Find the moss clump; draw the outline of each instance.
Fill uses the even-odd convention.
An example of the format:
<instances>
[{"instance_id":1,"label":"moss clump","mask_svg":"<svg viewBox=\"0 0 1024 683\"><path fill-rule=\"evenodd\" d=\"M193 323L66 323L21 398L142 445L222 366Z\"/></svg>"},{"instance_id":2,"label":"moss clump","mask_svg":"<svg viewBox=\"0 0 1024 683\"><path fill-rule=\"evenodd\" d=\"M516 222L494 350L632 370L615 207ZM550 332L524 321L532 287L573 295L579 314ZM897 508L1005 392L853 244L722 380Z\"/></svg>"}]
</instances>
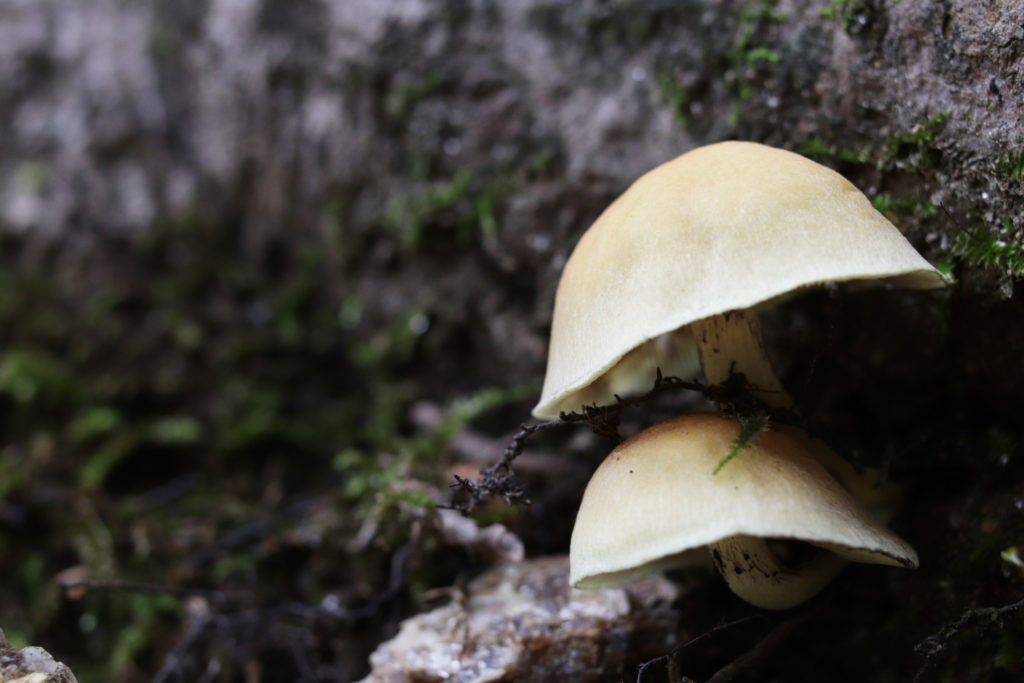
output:
<instances>
[{"instance_id":1,"label":"moss clump","mask_svg":"<svg viewBox=\"0 0 1024 683\"><path fill-rule=\"evenodd\" d=\"M396 235L404 249L415 250L419 248L433 228L439 228L452 233L455 244L464 246L470 238L470 233L475 222L471 209L472 202L468 194L471 177L469 173L463 170L446 182L439 182L403 195L394 195L386 207L384 225Z\"/></svg>"},{"instance_id":2,"label":"moss clump","mask_svg":"<svg viewBox=\"0 0 1024 683\"><path fill-rule=\"evenodd\" d=\"M770 64L777 64L781 62L781 55L776 51L763 46L757 46L746 50L742 55L743 63L750 65L756 65L761 63Z\"/></svg>"},{"instance_id":3,"label":"moss clump","mask_svg":"<svg viewBox=\"0 0 1024 683\"><path fill-rule=\"evenodd\" d=\"M609 49L634 51L649 43L667 27L678 25L691 19L693 9L684 3L658 2L647 2L643 0L613 0L605 2L575 3L568 5L556 2L532 3L528 11L528 17L531 23L546 34L562 41L566 35L573 35L575 39L596 54Z\"/></svg>"},{"instance_id":4,"label":"moss clump","mask_svg":"<svg viewBox=\"0 0 1024 683\"><path fill-rule=\"evenodd\" d=\"M491 388L482 390L471 396L453 401L444 412L436 426L405 436L398 430L379 433L375 439L378 443L370 447L347 447L334 458L334 467L345 476L344 495L365 521L378 524L386 518L390 521L401 520L399 506L404 503L431 509L437 501L422 490L409 490L401 485L416 473L441 471L448 444L465 426L485 413L508 404L524 400L535 395L538 387L530 385L505 389Z\"/></svg>"},{"instance_id":5,"label":"moss clump","mask_svg":"<svg viewBox=\"0 0 1024 683\"><path fill-rule=\"evenodd\" d=\"M910 196L898 196L881 193L871 198L871 203L877 210L891 218L895 216L907 216L930 217L937 215L939 210L938 206L928 200Z\"/></svg>"},{"instance_id":6,"label":"moss clump","mask_svg":"<svg viewBox=\"0 0 1024 683\"><path fill-rule=\"evenodd\" d=\"M752 83L760 71L781 61L781 55L765 43L765 34L771 25L786 22L787 16L774 10L778 0L759 0L742 5L738 12L737 25L738 29L733 49L729 55L728 87L735 100L731 106L728 118L730 127L738 124L742 102L749 99L753 91Z\"/></svg>"},{"instance_id":7,"label":"moss clump","mask_svg":"<svg viewBox=\"0 0 1024 683\"><path fill-rule=\"evenodd\" d=\"M1001 227L996 229L975 228L974 230L959 232L955 238L951 248L951 253L972 267L997 269L1003 274L1016 278L1024 277L1024 244L1014 232L1008 221L1004 221Z\"/></svg>"},{"instance_id":8,"label":"moss clump","mask_svg":"<svg viewBox=\"0 0 1024 683\"><path fill-rule=\"evenodd\" d=\"M769 25L786 22L786 16L774 10L778 0L760 0L741 7L738 17L738 30L735 45L730 57L731 66L734 74L733 89L735 95L741 100L749 99L751 92L751 81L757 69L764 65L773 65L781 62L781 56L763 43L763 35Z\"/></svg>"},{"instance_id":9,"label":"moss clump","mask_svg":"<svg viewBox=\"0 0 1024 683\"><path fill-rule=\"evenodd\" d=\"M1024 149L1020 149L1015 152L1010 153L996 161L993 170L995 175L1000 178L1009 179L1021 179L1024 175Z\"/></svg>"},{"instance_id":10,"label":"moss clump","mask_svg":"<svg viewBox=\"0 0 1024 683\"><path fill-rule=\"evenodd\" d=\"M861 149L841 146L828 142L820 137L812 137L799 144L795 151L800 154L814 160L834 167L842 165L863 165L868 163L869 159L868 153Z\"/></svg>"},{"instance_id":11,"label":"moss clump","mask_svg":"<svg viewBox=\"0 0 1024 683\"><path fill-rule=\"evenodd\" d=\"M740 417L740 431L729 452L714 468L712 474L716 475L731 461L740 455L745 449L749 448L762 432L768 428L769 421L766 415L762 414Z\"/></svg>"},{"instance_id":12,"label":"moss clump","mask_svg":"<svg viewBox=\"0 0 1024 683\"><path fill-rule=\"evenodd\" d=\"M890 136L885 146L885 160L911 171L918 171L936 167L942 159L942 152L934 144L935 135L942 129L948 119L948 114L940 113L931 117L924 122L906 131L900 131Z\"/></svg>"},{"instance_id":13,"label":"moss clump","mask_svg":"<svg viewBox=\"0 0 1024 683\"><path fill-rule=\"evenodd\" d=\"M669 107L677 124L682 128L686 128L689 121L689 108L690 97L689 92L685 85L679 82L673 74L671 68L663 65L655 68L654 77L659 90L659 100Z\"/></svg>"},{"instance_id":14,"label":"moss clump","mask_svg":"<svg viewBox=\"0 0 1024 683\"><path fill-rule=\"evenodd\" d=\"M877 12L875 5L869 0L830 0L829 6L819 10L819 16L830 19L837 19L844 33L851 34L855 26L867 24L873 19Z\"/></svg>"},{"instance_id":15,"label":"moss clump","mask_svg":"<svg viewBox=\"0 0 1024 683\"><path fill-rule=\"evenodd\" d=\"M424 75L421 79L411 82L394 84L387 92L383 101L383 109L387 116L397 121L404 121L411 113L417 104L442 88L445 82L445 76L439 72L431 72Z\"/></svg>"}]
</instances>

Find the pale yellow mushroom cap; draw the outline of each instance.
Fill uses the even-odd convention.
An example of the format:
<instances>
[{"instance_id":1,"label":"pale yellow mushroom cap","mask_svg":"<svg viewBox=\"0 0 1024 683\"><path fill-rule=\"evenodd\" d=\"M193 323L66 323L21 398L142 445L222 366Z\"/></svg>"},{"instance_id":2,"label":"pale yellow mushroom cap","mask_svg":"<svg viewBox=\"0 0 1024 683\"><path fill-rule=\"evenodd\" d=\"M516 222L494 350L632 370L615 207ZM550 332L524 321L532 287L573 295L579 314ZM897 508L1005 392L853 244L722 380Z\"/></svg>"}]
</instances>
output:
<instances>
[{"instance_id":1,"label":"pale yellow mushroom cap","mask_svg":"<svg viewBox=\"0 0 1024 683\"><path fill-rule=\"evenodd\" d=\"M908 567L917 567L916 551L882 524L826 471L818 459L793 438L780 430L765 431L714 475L715 467L729 454L740 430L737 421L714 414L691 414L665 421L646 429L617 447L595 472L585 492L572 535L570 553L570 583L579 588L596 588L617 584L633 576L677 565L683 553L736 536L787 539L811 543L852 561Z\"/></svg>"},{"instance_id":2,"label":"pale yellow mushroom cap","mask_svg":"<svg viewBox=\"0 0 1024 683\"><path fill-rule=\"evenodd\" d=\"M692 337L683 327L695 321L735 309L752 308L803 287L832 281L884 280L900 286L923 289L941 287L947 281L853 185L836 172L794 153L750 142L725 142L697 148L645 174L611 205L584 234L566 264L556 293L547 370L541 397L533 412L538 418L552 418L590 403L610 404L615 393L623 395L651 387L657 366L667 375L694 376L700 370Z\"/></svg>"}]
</instances>

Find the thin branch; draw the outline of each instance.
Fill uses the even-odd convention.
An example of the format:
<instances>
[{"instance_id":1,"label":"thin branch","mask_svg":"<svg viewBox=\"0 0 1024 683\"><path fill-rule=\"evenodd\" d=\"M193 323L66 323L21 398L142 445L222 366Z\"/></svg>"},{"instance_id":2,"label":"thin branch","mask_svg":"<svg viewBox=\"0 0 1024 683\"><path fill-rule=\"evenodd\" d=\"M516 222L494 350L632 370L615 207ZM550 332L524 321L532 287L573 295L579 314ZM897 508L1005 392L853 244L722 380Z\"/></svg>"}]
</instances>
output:
<instances>
[{"instance_id":1,"label":"thin branch","mask_svg":"<svg viewBox=\"0 0 1024 683\"><path fill-rule=\"evenodd\" d=\"M794 424L799 421L794 411L769 407L756 398L743 373L734 373L722 384L708 386L697 381L687 381L675 376L664 376L658 368L653 386L646 394L624 398L616 395L614 404L606 406L591 405L582 407L578 412L562 412L557 420L531 424L522 424L498 462L480 470L480 478L470 479L455 475L452 486L466 496L464 501L438 507L457 510L465 515L494 497L501 497L508 505L529 504L530 500L525 486L515 474L511 464L523 451L527 440L539 432L576 424L586 424L598 435L617 444L622 440L618 429L624 409L646 404L659 394L680 389L698 393L715 404L720 411L744 422L754 416L765 427L770 419Z\"/></svg>"},{"instance_id":2,"label":"thin branch","mask_svg":"<svg viewBox=\"0 0 1024 683\"><path fill-rule=\"evenodd\" d=\"M1024 598L1016 602L1000 607L989 607L969 609L960 616L956 621L947 623L936 633L915 646L914 651L925 656L925 661L913 679L914 683L918 683L928 671L936 665L942 653L946 650L950 643L969 622L979 619L984 619L1002 626L1003 617L1024 609Z\"/></svg>"}]
</instances>

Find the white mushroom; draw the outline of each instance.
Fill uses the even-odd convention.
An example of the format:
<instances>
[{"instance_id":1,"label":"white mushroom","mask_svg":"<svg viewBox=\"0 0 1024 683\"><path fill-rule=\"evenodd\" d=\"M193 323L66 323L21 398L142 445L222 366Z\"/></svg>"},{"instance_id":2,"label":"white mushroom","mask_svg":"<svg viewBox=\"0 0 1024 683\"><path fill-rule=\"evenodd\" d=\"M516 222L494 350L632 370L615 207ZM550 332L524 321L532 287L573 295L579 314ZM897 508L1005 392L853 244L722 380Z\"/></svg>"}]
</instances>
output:
<instances>
[{"instance_id":1,"label":"white mushroom","mask_svg":"<svg viewBox=\"0 0 1024 683\"><path fill-rule=\"evenodd\" d=\"M832 281L881 281L922 290L945 285L945 278L917 253L897 229L874 208L866 197L838 173L796 154L750 142L723 142L693 150L645 174L611 205L584 234L566 264L556 294L546 378L534 416L549 419L587 404L613 404L615 393L624 396L645 391L653 384L656 369L685 378L697 376L702 361L708 383L722 383L732 371L744 374L760 399L771 405L784 406L790 402L765 357L756 310L802 288Z\"/></svg>"},{"instance_id":2,"label":"white mushroom","mask_svg":"<svg viewBox=\"0 0 1024 683\"><path fill-rule=\"evenodd\" d=\"M717 567L734 592L750 603L768 609L787 609L813 596L837 574L847 560L914 568L918 562L914 549L890 531L852 492L865 482L846 464L826 451L820 455L807 437L792 428L771 429L760 434L736 457L715 473L718 466L734 447L741 431L737 420L713 414L695 414L674 418L650 427L618 446L595 472L584 494L571 540L569 581L578 588L594 588L617 584L633 576L679 565L698 548L708 547ZM772 546L778 542L795 541L814 547L789 559ZM890 505L884 494L868 494L870 504L884 512Z\"/></svg>"}]
</instances>

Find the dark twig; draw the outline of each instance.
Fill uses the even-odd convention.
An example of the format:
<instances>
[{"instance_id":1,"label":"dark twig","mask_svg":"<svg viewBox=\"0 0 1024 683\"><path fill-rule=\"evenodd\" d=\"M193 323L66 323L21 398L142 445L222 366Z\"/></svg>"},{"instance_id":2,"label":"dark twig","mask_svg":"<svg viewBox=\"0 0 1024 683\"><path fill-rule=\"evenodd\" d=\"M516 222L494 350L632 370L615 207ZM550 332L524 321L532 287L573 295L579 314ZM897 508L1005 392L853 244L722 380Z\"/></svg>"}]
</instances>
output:
<instances>
[{"instance_id":1,"label":"dark twig","mask_svg":"<svg viewBox=\"0 0 1024 683\"><path fill-rule=\"evenodd\" d=\"M913 679L914 683L918 683L928 671L936 665L942 653L946 650L950 643L969 622L979 619L983 619L1002 626L1003 617L1024 609L1024 598L1016 602L1000 607L989 607L969 609L960 616L956 621L947 623L936 633L915 646L914 651L925 656L925 661Z\"/></svg>"},{"instance_id":2,"label":"dark twig","mask_svg":"<svg viewBox=\"0 0 1024 683\"><path fill-rule=\"evenodd\" d=\"M938 205L946 216L954 225L957 230L971 238L975 237L976 230L965 228L941 202Z\"/></svg>"},{"instance_id":3,"label":"dark twig","mask_svg":"<svg viewBox=\"0 0 1024 683\"><path fill-rule=\"evenodd\" d=\"M616 404L609 406L583 406L580 412L561 412L558 419L534 424L522 424L498 462L480 470L480 478L470 479L454 475L455 483L451 486L458 489L466 495L466 501L438 507L454 509L466 514L493 497L500 497L509 505L530 503L525 486L514 473L512 462L523 452L526 441L536 433L573 424L586 423L597 435L617 443L621 440L618 431L622 410L627 407L641 404L667 389L679 387L703 392L703 385L683 381L675 377L663 377L659 369L653 388L642 396L626 398L616 397Z\"/></svg>"},{"instance_id":4,"label":"dark twig","mask_svg":"<svg viewBox=\"0 0 1024 683\"><path fill-rule=\"evenodd\" d=\"M522 425L498 462L480 470L480 478L472 479L456 476L453 486L467 496L465 501L439 507L457 510L466 514L493 497L500 497L508 504L530 504L527 489L513 472L512 463L523 451L526 441L536 433L575 424L586 424L594 433L617 444L621 439L618 428L623 410L645 404L661 393L680 389L698 393L716 404L719 410L745 423L752 417L767 425L766 419L794 423L796 419L792 411L768 407L752 395L750 386L742 373L734 373L722 384L708 386L696 381L686 381L674 376L663 376L659 368L653 387L643 395L624 398L616 395L616 403L606 406L583 406L579 412L562 412L557 420Z\"/></svg>"}]
</instances>

